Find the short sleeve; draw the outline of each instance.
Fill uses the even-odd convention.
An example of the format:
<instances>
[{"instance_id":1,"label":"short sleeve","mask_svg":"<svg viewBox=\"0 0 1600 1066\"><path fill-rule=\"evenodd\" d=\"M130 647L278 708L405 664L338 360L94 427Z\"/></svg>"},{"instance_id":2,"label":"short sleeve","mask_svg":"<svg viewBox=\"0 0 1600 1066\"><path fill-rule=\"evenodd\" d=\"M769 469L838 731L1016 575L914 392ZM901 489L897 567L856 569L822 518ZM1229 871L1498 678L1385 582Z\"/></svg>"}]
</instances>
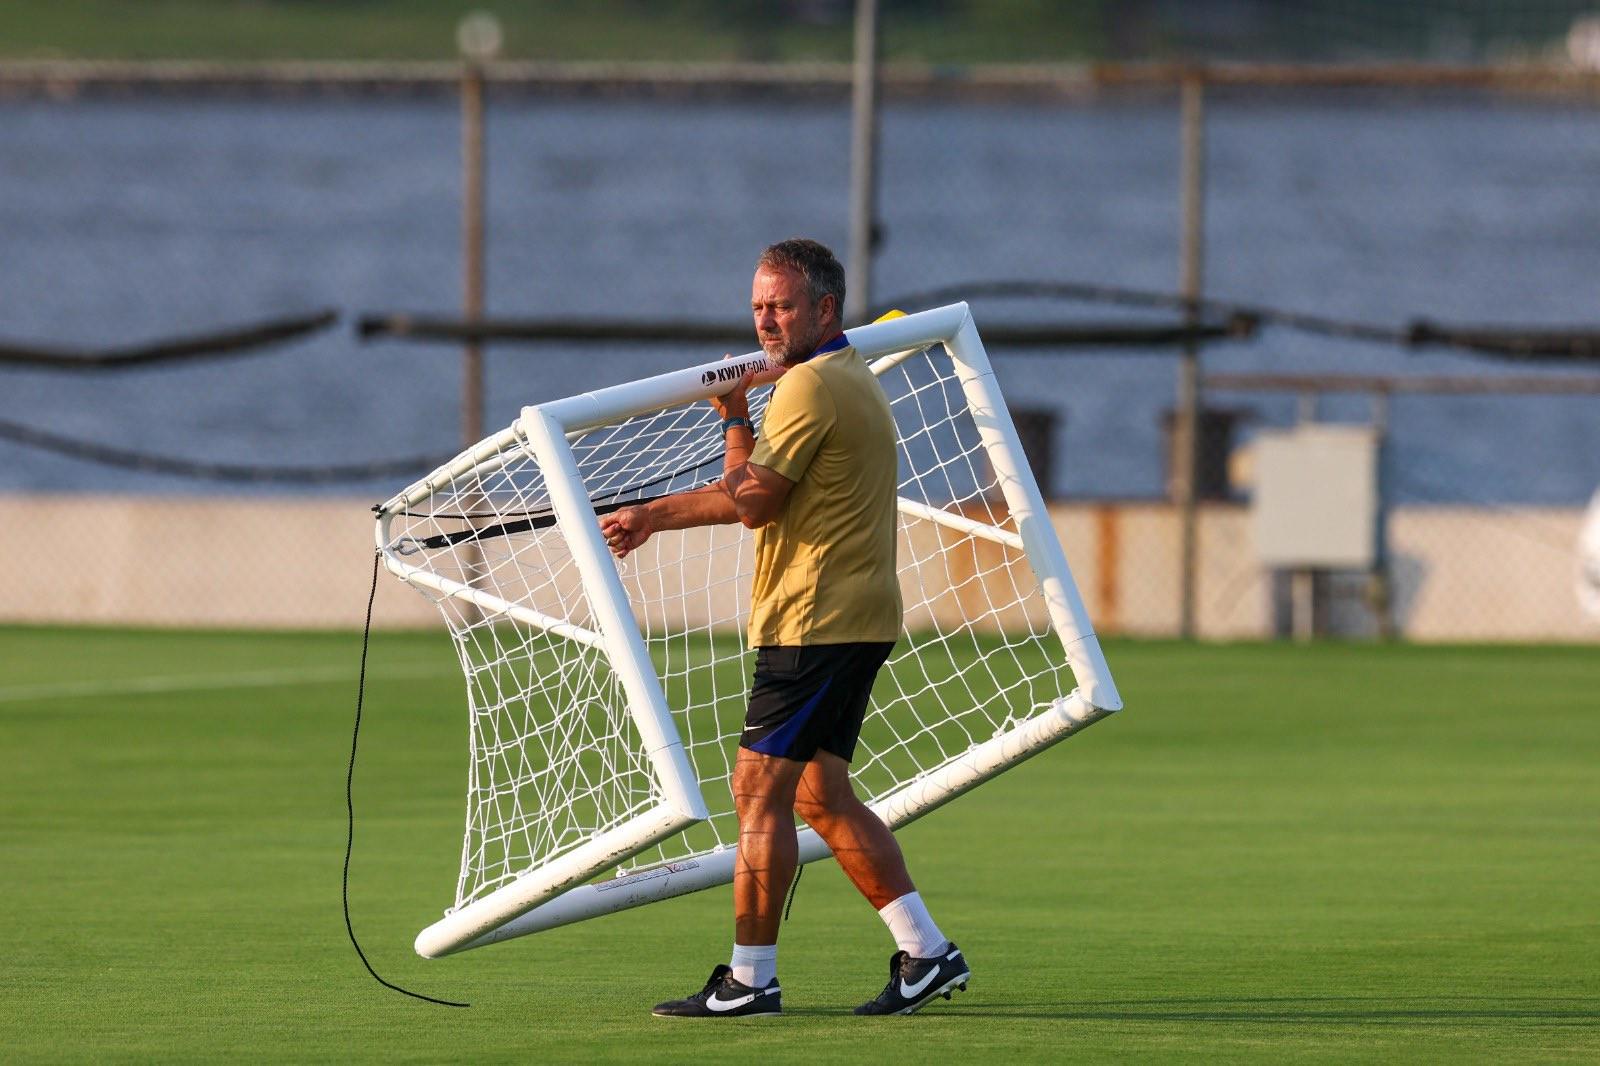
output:
<instances>
[{"instance_id":1,"label":"short sleeve","mask_svg":"<svg viewBox=\"0 0 1600 1066\"><path fill-rule=\"evenodd\" d=\"M837 415L831 397L816 371L803 365L789 371L778 381L768 406L749 462L772 470L791 481L798 482L804 474L822 441L832 429Z\"/></svg>"}]
</instances>

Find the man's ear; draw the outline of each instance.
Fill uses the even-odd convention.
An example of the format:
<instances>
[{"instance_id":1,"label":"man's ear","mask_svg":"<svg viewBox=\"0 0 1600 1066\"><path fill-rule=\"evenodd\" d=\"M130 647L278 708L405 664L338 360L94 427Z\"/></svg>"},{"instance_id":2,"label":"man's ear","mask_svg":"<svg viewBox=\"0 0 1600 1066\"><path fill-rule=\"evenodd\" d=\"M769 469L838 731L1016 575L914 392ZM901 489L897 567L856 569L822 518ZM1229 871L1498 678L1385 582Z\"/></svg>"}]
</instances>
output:
<instances>
[{"instance_id":1,"label":"man's ear","mask_svg":"<svg viewBox=\"0 0 1600 1066\"><path fill-rule=\"evenodd\" d=\"M842 315L836 294L826 292L819 302L818 306L819 310L832 317L842 325Z\"/></svg>"}]
</instances>

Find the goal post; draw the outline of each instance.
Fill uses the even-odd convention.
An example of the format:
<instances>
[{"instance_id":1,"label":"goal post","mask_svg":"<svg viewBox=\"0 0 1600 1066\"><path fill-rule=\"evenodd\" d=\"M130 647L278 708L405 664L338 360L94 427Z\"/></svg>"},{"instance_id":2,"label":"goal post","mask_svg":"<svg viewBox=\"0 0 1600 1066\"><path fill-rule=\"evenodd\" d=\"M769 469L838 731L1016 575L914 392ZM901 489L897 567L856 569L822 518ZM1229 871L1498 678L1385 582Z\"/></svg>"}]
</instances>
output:
<instances>
[{"instance_id":1,"label":"goal post","mask_svg":"<svg viewBox=\"0 0 1600 1066\"><path fill-rule=\"evenodd\" d=\"M376 536L384 567L437 603L452 632L465 677L471 718L467 822L455 903L417 937L416 951L431 958L725 883L732 879L737 835L729 783L749 677L743 625L752 559L749 534L738 525L658 534L624 561L612 559L599 533L598 515L623 505L703 485L721 476L722 438L707 400L752 371L770 382L777 370L758 352L524 408L518 420L379 506ZM1121 707L1121 702L968 308L957 304L851 329L848 338L885 387L900 439L899 568L907 606L906 632L881 677L863 731L854 775L870 806L892 829L908 823ZM815 832L800 829L800 860L808 863L829 853ZM771 390L756 388L750 404L758 422Z\"/></svg>"},{"instance_id":2,"label":"goal post","mask_svg":"<svg viewBox=\"0 0 1600 1066\"><path fill-rule=\"evenodd\" d=\"M1121 709L1121 702L1038 486L1025 457L1015 425L1010 416L970 313L964 313L955 335L946 344L969 403L973 422L979 433L1031 565L1066 656L1089 706L1109 711Z\"/></svg>"}]
</instances>

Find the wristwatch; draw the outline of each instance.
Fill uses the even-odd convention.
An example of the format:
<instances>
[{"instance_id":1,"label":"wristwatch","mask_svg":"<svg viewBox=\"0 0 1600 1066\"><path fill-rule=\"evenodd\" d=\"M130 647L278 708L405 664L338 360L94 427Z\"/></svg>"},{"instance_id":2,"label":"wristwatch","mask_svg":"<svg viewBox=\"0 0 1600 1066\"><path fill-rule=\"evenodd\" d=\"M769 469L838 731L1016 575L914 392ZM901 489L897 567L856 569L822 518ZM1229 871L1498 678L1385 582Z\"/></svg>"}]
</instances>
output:
<instances>
[{"instance_id":1,"label":"wristwatch","mask_svg":"<svg viewBox=\"0 0 1600 1066\"><path fill-rule=\"evenodd\" d=\"M755 428L752 422L747 418L734 416L724 419L721 424L721 430L725 435L728 430L739 426L742 426L750 430L754 434Z\"/></svg>"}]
</instances>

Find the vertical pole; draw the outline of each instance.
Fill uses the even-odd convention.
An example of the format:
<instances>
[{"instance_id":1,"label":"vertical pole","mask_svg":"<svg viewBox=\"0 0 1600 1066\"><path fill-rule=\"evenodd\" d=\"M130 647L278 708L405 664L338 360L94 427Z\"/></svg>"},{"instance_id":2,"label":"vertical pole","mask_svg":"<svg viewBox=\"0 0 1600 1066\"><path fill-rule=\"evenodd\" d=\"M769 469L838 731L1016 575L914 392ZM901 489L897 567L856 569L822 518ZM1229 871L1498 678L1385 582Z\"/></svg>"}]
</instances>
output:
<instances>
[{"instance_id":1,"label":"vertical pole","mask_svg":"<svg viewBox=\"0 0 1600 1066\"><path fill-rule=\"evenodd\" d=\"M1294 639L1299 642L1310 642L1316 635L1316 571L1309 567L1298 567L1291 571L1291 631Z\"/></svg>"},{"instance_id":2,"label":"vertical pole","mask_svg":"<svg viewBox=\"0 0 1600 1066\"><path fill-rule=\"evenodd\" d=\"M1180 513L1179 634L1186 639L1196 636L1197 509L1200 394L1199 342L1191 336L1185 342L1179 365L1175 427L1175 497ZM1183 79L1181 91L1181 205L1180 293L1184 303L1184 320L1191 328L1198 324L1202 285L1204 214L1204 84L1202 75L1193 72Z\"/></svg>"},{"instance_id":3,"label":"vertical pole","mask_svg":"<svg viewBox=\"0 0 1600 1066\"><path fill-rule=\"evenodd\" d=\"M876 201L878 134L878 73L879 60L877 0L857 0L855 26L850 192L850 206L848 264L849 276L843 318L845 326L856 325L866 321L871 310L873 259L877 234Z\"/></svg>"},{"instance_id":4,"label":"vertical pole","mask_svg":"<svg viewBox=\"0 0 1600 1066\"><path fill-rule=\"evenodd\" d=\"M572 562L582 579L588 602L609 655L611 670L626 695L627 709L654 772L661 799L684 819L699 821L709 817L695 771L687 756L615 564L601 536L599 524L583 485L579 469L564 435L564 426L543 408L525 409L521 422L544 471L551 504L565 532Z\"/></svg>"},{"instance_id":5,"label":"vertical pole","mask_svg":"<svg viewBox=\"0 0 1600 1066\"><path fill-rule=\"evenodd\" d=\"M484 155L484 69L479 61L469 58L464 65L461 90L463 143L463 314L469 323L481 318L484 308L485 271L484 228L485 174ZM463 365L461 423L464 448L483 438L484 381L481 341L469 338L463 350Z\"/></svg>"},{"instance_id":6,"label":"vertical pole","mask_svg":"<svg viewBox=\"0 0 1600 1066\"><path fill-rule=\"evenodd\" d=\"M462 203L463 245L463 312L469 322L481 320L485 302L485 64L497 55L502 41L500 25L491 13L473 12L464 17L457 26L457 44L464 61L461 91L463 179ZM473 339L464 346L461 399L461 430L465 449L484 437L484 372L481 341ZM462 580L469 586L475 585L484 567L481 547L474 542L461 552ZM482 618L476 607L464 605L463 619L471 626ZM470 514L478 509L476 498L463 501Z\"/></svg>"},{"instance_id":7,"label":"vertical pole","mask_svg":"<svg viewBox=\"0 0 1600 1066\"><path fill-rule=\"evenodd\" d=\"M1389 490L1389 457L1388 428L1390 417L1389 392L1376 390L1371 397L1373 426L1376 439L1376 498L1374 561L1369 581L1369 603L1374 614L1380 639L1391 640L1396 636L1392 603L1393 593L1388 544Z\"/></svg>"},{"instance_id":8,"label":"vertical pole","mask_svg":"<svg viewBox=\"0 0 1600 1066\"><path fill-rule=\"evenodd\" d=\"M1309 642L1317 636L1317 613L1318 583L1315 568L1303 566L1290 571L1291 635L1298 642ZM1299 393L1297 403L1297 427L1316 423L1319 417L1319 394L1310 388Z\"/></svg>"}]
</instances>

